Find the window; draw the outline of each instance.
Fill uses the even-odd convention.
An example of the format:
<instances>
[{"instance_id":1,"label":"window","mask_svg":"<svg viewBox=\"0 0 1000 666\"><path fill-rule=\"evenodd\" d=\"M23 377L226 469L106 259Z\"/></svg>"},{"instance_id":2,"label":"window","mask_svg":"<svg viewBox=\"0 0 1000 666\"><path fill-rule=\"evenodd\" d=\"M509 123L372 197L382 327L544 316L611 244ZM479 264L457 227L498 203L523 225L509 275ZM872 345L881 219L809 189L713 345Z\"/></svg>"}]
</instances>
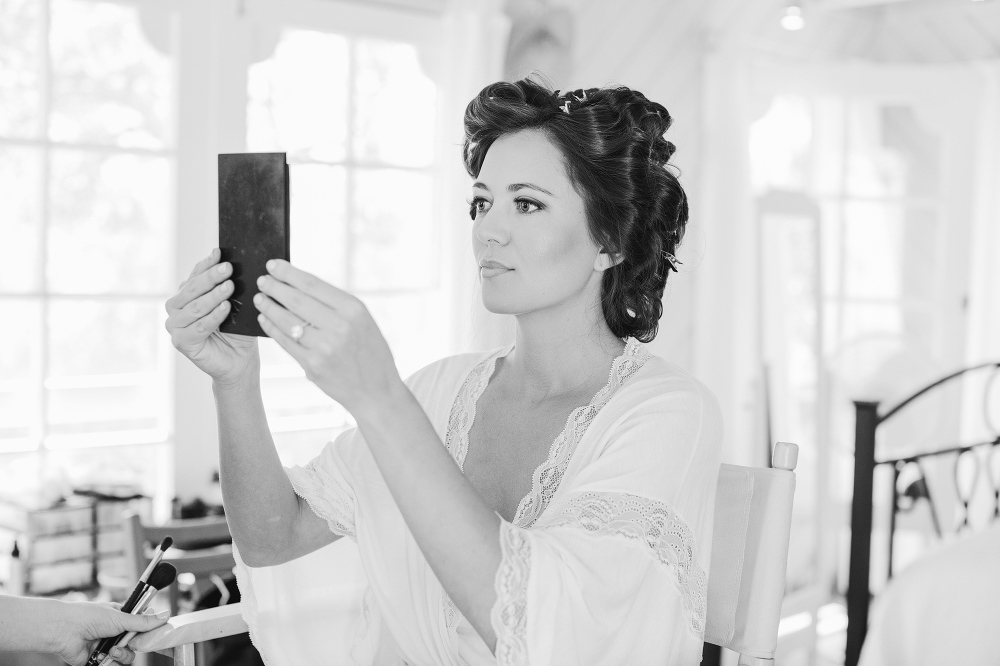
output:
<instances>
[{"instance_id":1,"label":"window","mask_svg":"<svg viewBox=\"0 0 1000 666\"><path fill-rule=\"evenodd\" d=\"M918 93L859 94L790 92L774 95L767 113L750 127L751 174L757 201L760 251L762 351L769 369L773 439L800 442L799 484L813 492L797 494L788 568L790 590L836 578L842 590L846 583L847 522L852 494L854 415L851 400L878 399L889 402L962 364L964 341L965 239L969 221L956 214L963 194L952 176L959 143L955 138L956 117L942 112L926 113L935 106ZM912 451L956 437L957 419L937 417L955 411L939 406L902 418L880 431L879 455L902 448ZM884 553L885 528L875 525L873 553ZM886 563L873 561L877 581ZM876 486L876 499L889 497Z\"/></svg>"},{"instance_id":2,"label":"window","mask_svg":"<svg viewBox=\"0 0 1000 666\"><path fill-rule=\"evenodd\" d=\"M282 32L270 57L249 67L247 90L247 149L253 152L286 151L291 181L291 262L364 300L389 342L403 376L448 353L448 342L439 335L448 310L442 284L441 225L435 223L436 167L436 83L424 72L423 59L434 56L433 49L412 42L357 34L343 34L288 27ZM270 339L261 339L262 387L269 424L280 453L286 462L301 462L315 455L325 442L352 422L348 413L308 381L299 365Z\"/></svg>"},{"instance_id":3,"label":"window","mask_svg":"<svg viewBox=\"0 0 1000 666\"><path fill-rule=\"evenodd\" d=\"M171 348L163 333L163 302L173 287L173 61L146 41L137 7L128 4L82 0L0 0L0 198L3 202L2 235L5 251L0 270L0 306L5 324L0 334L0 453L22 452L25 465L33 470L44 455L70 473L84 457L93 465L115 459L115 480L140 481L162 459L168 432L167 396ZM79 455L74 450L120 444L148 444ZM15 477L23 468L12 455L2 468Z\"/></svg>"}]
</instances>

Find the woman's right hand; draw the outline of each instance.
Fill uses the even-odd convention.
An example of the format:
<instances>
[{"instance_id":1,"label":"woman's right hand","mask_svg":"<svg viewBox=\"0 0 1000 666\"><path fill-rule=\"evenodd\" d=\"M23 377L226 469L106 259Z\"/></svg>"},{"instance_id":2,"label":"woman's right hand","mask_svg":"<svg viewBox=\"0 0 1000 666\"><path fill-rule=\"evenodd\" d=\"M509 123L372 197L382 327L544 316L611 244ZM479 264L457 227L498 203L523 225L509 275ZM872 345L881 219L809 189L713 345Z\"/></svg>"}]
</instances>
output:
<instances>
[{"instance_id":1,"label":"woman's right hand","mask_svg":"<svg viewBox=\"0 0 1000 666\"><path fill-rule=\"evenodd\" d=\"M165 326L175 348L187 357L199 368L212 377L217 384L226 386L238 384L249 379L259 372L259 358L256 337L222 333L217 329L230 313L229 299L233 291L233 283L230 277L233 267L227 262L219 264L220 250L215 247L210 255L196 265L187 280L180 285L178 293L166 301L165 306L168 316Z\"/></svg>"}]
</instances>

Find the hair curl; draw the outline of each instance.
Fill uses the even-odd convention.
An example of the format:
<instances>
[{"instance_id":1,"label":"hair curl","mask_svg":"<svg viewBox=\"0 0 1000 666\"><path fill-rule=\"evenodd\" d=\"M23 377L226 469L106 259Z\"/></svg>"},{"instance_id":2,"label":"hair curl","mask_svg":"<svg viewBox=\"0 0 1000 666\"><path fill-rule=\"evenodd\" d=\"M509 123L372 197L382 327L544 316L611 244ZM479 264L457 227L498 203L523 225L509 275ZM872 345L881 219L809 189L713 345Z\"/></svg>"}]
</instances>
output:
<instances>
[{"instance_id":1,"label":"hair curl","mask_svg":"<svg viewBox=\"0 0 1000 666\"><path fill-rule=\"evenodd\" d=\"M623 87L578 90L563 95L527 78L512 83L501 82L488 85L466 107L464 157L467 172L477 178L489 148L499 137L523 130L541 129L560 150L573 185L584 201L589 232L593 241L612 256L621 256L621 262L603 272L601 295L602 313L611 331L620 338L634 337L646 343L655 338L662 313L662 297L669 269L676 270L667 255L674 255L683 236L688 216L687 196L668 162L676 147L663 137L673 120L663 105L648 100L642 93Z\"/></svg>"}]
</instances>

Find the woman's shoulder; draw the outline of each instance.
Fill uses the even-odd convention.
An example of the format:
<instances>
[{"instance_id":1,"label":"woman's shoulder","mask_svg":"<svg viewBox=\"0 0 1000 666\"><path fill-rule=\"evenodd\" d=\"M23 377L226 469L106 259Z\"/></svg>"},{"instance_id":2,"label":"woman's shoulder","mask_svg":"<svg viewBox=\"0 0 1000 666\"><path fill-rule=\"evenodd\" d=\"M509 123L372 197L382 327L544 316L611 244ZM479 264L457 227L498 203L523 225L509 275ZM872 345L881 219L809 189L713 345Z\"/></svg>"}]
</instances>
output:
<instances>
[{"instance_id":1,"label":"woman's shoulder","mask_svg":"<svg viewBox=\"0 0 1000 666\"><path fill-rule=\"evenodd\" d=\"M668 434L676 435L677 442L687 441L701 445L711 443L710 448L720 447L723 430L722 413L718 400L709 387L684 368L653 354L649 354L640 368L623 384L602 412L601 427L596 434L609 441L633 436L652 441L666 441Z\"/></svg>"},{"instance_id":2,"label":"woman's shoulder","mask_svg":"<svg viewBox=\"0 0 1000 666\"><path fill-rule=\"evenodd\" d=\"M636 403L684 403L699 407L711 412L721 413L717 398L710 388L691 373L679 365L654 354L649 354L642 366L635 374L631 381L626 384L622 393L629 396Z\"/></svg>"}]
</instances>

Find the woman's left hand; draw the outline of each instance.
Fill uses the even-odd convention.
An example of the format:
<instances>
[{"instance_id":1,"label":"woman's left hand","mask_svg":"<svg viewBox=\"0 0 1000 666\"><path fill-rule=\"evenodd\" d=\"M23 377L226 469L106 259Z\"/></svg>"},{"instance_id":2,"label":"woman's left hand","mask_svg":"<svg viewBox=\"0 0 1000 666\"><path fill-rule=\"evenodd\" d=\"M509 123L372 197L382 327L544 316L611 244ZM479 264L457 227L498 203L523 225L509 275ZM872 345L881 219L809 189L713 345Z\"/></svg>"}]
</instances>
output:
<instances>
[{"instance_id":1,"label":"woman's left hand","mask_svg":"<svg viewBox=\"0 0 1000 666\"><path fill-rule=\"evenodd\" d=\"M306 377L332 398L351 411L389 393L401 383L390 349L369 311L359 299L280 259L267 262L268 275L258 279L259 294L254 299L262 329L295 359L305 370Z\"/></svg>"}]
</instances>

